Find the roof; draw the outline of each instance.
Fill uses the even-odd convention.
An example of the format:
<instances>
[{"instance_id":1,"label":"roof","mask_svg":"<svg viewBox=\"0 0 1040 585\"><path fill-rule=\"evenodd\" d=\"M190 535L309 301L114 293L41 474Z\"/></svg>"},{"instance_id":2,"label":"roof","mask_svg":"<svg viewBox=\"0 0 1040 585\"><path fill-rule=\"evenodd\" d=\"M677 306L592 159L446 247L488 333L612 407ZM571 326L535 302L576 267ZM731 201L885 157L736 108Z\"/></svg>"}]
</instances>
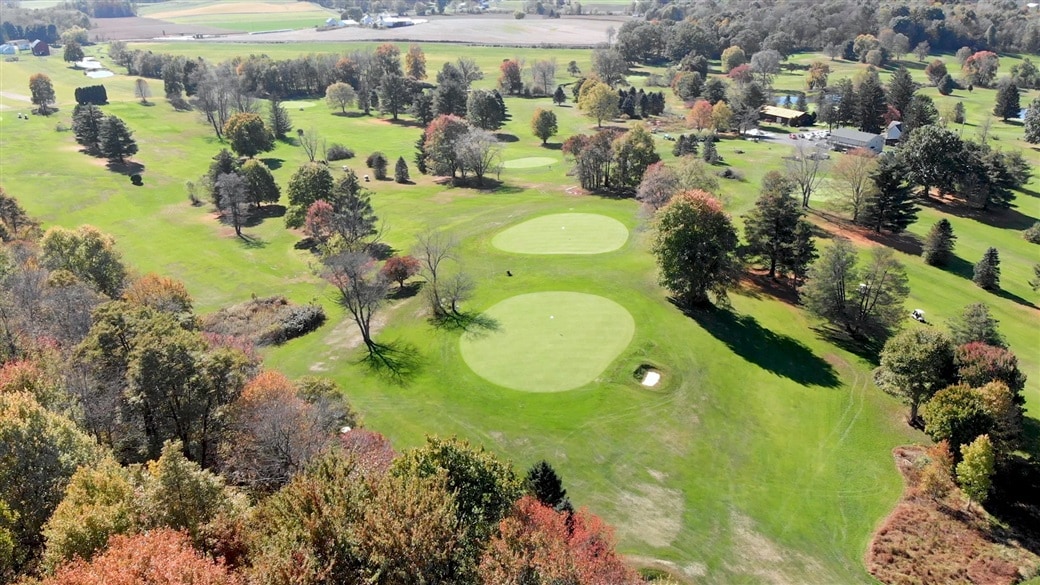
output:
<instances>
[{"instance_id":1,"label":"roof","mask_svg":"<svg viewBox=\"0 0 1040 585\"><path fill-rule=\"evenodd\" d=\"M895 140L901 138L902 134L902 123L899 121L892 121L888 126L885 133L886 139L891 140Z\"/></svg>"},{"instance_id":2,"label":"roof","mask_svg":"<svg viewBox=\"0 0 1040 585\"><path fill-rule=\"evenodd\" d=\"M838 141L849 144L860 144L867 145L881 135L864 132L849 128L837 128L830 131L830 137L831 141Z\"/></svg>"},{"instance_id":3,"label":"roof","mask_svg":"<svg viewBox=\"0 0 1040 585\"><path fill-rule=\"evenodd\" d=\"M782 118L793 119L806 115L806 113L797 110L775 106L767 105L762 107L761 113L765 115Z\"/></svg>"}]
</instances>

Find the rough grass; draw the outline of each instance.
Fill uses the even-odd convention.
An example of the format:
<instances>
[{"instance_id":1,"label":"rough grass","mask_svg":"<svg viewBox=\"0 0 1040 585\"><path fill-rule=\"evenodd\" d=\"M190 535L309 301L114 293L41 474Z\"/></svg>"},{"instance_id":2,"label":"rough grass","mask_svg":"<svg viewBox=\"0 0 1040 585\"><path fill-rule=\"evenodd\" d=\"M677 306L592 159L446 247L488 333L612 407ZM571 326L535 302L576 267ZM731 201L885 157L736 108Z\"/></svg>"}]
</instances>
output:
<instances>
[{"instance_id":1,"label":"rough grass","mask_svg":"<svg viewBox=\"0 0 1040 585\"><path fill-rule=\"evenodd\" d=\"M997 526L977 504L967 512L964 496L957 490L941 501L934 501L919 491L918 484L924 453L918 446L894 449L895 462L907 483L903 498L877 531L866 554L867 569L877 578L888 585L912 585L930 583L1008 585L1019 582L1022 577L1035 575L1040 565L1040 557L1021 546L1015 535Z\"/></svg>"},{"instance_id":2,"label":"rough grass","mask_svg":"<svg viewBox=\"0 0 1040 585\"><path fill-rule=\"evenodd\" d=\"M314 331L326 321L326 315L320 305L295 305L283 296L272 296L261 298L256 298L221 309L204 317L202 321L203 331L214 334L248 339L259 346L279 344Z\"/></svg>"}]
</instances>

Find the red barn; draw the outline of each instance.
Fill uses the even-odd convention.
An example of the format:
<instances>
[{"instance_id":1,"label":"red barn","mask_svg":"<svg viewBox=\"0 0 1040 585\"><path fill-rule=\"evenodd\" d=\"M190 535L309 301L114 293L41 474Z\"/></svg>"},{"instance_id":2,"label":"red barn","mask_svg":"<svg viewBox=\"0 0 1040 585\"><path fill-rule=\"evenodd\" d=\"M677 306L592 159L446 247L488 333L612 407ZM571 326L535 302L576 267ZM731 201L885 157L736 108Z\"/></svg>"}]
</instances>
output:
<instances>
[{"instance_id":1,"label":"red barn","mask_svg":"<svg viewBox=\"0 0 1040 585\"><path fill-rule=\"evenodd\" d=\"M34 56L50 56L50 50L48 45L45 41L37 39L30 43L30 48Z\"/></svg>"}]
</instances>

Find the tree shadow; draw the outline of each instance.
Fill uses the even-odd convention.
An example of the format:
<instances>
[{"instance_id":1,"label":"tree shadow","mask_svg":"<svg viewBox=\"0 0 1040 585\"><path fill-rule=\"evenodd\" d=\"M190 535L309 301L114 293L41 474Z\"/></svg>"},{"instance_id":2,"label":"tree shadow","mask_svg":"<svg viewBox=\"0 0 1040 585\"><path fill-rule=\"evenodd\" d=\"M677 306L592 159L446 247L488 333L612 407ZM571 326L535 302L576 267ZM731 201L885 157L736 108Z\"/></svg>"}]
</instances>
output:
<instances>
[{"instance_id":1,"label":"tree shadow","mask_svg":"<svg viewBox=\"0 0 1040 585\"><path fill-rule=\"evenodd\" d=\"M256 227L268 219L283 217L286 211L285 206L277 204L270 204L256 208L250 208L249 214L242 222L243 227Z\"/></svg>"},{"instance_id":2,"label":"tree shadow","mask_svg":"<svg viewBox=\"0 0 1040 585\"><path fill-rule=\"evenodd\" d=\"M332 112L332 116L351 118L359 118L370 117L370 114L366 114L362 111L348 111L346 112Z\"/></svg>"},{"instance_id":3,"label":"tree shadow","mask_svg":"<svg viewBox=\"0 0 1040 585\"><path fill-rule=\"evenodd\" d=\"M1028 460L1018 455L1013 455L1003 463L999 471L994 477L992 493L1000 497L992 497L987 500L986 511L993 515L1003 526L992 534L998 542L1014 539L1025 548L1036 554L1040 554L1040 484L1040 469L1034 460ZM1029 425L1035 427L1039 423L1034 419L1026 418L1027 434ZM1035 445L1036 436L1032 436Z\"/></svg>"},{"instance_id":4,"label":"tree shadow","mask_svg":"<svg viewBox=\"0 0 1040 585\"><path fill-rule=\"evenodd\" d=\"M844 350L857 356L875 366L879 366L879 355L884 343L875 340L862 338L854 338L842 329L825 324L811 327L812 331L821 338Z\"/></svg>"},{"instance_id":5,"label":"tree shadow","mask_svg":"<svg viewBox=\"0 0 1040 585\"><path fill-rule=\"evenodd\" d=\"M492 332L500 330L500 322L482 313L449 312L430 318L431 322L435 327L450 331L462 331L474 336L481 337L485 336Z\"/></svg>"},{"instance_id":6,"label":"tree shadow","mask_svg":"<svg viewBox=\"0 0 1040 585\"><path fill-rule=\"evenodd\" d=\"M993 292L998 296L1005 299L1030 308L1037 308L1036 304L1022 297L1003 289Z\"/></svg>"},{"instance_id":7,"label":"tree shadow","mask_svg":"<svg viewBox=\"0 0 1040 585\"><path fill-rule=\"evenodd\" d=\"M375 260L384 261L393 256L396 250L391 246L383 242L374 242L366 246L366 250Z\"/></svg>"},{"instance_id":8,"label":"tree shadow","mask_svg":"<svg viewBox=\"0 0 1040 585\"><path fill-rule=\"evenodd\" d=\"M110 161L106 163L106 168L110 171L121 174L126 175L141 174L145 169L145 165L132 161L125 161L121 162L117 161Z\"/></svg>"},{"instance_id":9,"label":"tree shadow","mask_svg":"<svg viewBox=\"0 0 1040 585\"><path fill-rule=\"evenodd\" d=\"M514 143L519 141L519 139L516 135L507 133L495 133L494 135L499 142L506 143Z\"/></svg>"},{"instance_id":10,"label":"tree shadow","mask_svg":"<svg viewBox=\"0 0 1040 585\"><path fill-rule=\"evenodd\" d=\"M767 272L753 272L749 271L741 282L742 286L736 293L758 299L763 294L792 306L796 306L800 303L796 284L791 280L784 278L770 278Z\"/></svg>"},{"instance_id":11,"label":"tree shadow","mask_svg":"<svg viewBox=\"0 0 1040 585\"><path fill-rule=\"evenodd\" d=\"M562 150L563 143L555 142L557 143L546 143L541 145L542 149L553 150L558 150L556 151Z\"/></svg>"},{"instance_id":12,"label":"tree shadow","mask_svg":"<svg viewBox=\"0 0 1040 585\"><path fill-rule=\"evenodd\" d=\"M271 170L276 170L281 168L284 163L284 159L278 158L261 158L260 161Z\"/></svg>"},{"instance_id":13,"label":"tree shadow","mask_svg":"<svg viewBox=\"0 0 1040 585\"><path fill-rule=\"evenodd\" d=\"M1037 218L1025 215L1015 207L1003 208L978 209L957 201L936 199L931 197L921 200L921 204L961 218L973 219L983 224L1001 229L1008 229L1021 231L1031 226L1036 222Z\"/></svg>"},{"instance_id":14,"label":"tree shadow","mask_svg":"<svg viewBox=\"0 0 1040 585\"><path fill-rule=\"evenodd\" d=\"M267 248L268 242L258 237L245 234L241 234L238 238L245 249L262 249Z\"/></svg>"},{"instance_id":15,"label":"tree shadow","mask_svg":"<svg viewBox=\"0 0 1040 585\"><path fill-rule=\"evenodd\" d=\"M406 127L425 128L419 121L414 120L400 119L395 119L391 118L386 121L392 125Z\"/></svg>"},{"instance_id":16,"label":"tree shadow","mask_svg":"<svg viewBox=\"0 0 1040 585\"><path fill-rule=\"evenodd\" d=\"M973 279L974 275L974 264L956 255L951 255L947 263L943 266L937 267L942 270L969 280Z\"/></svg>"},{"instance_id":17,"label":"tree shadow","mask_svg":"<svg viewBox=\"0 0 1040 585\"><path fill-rule=\"evenodd\" d=\"M370 371L394 383L404 386L411 382L422 370L423 362L422 356L417 346L401 341L396 341L388 343L376 343L372 349L359 361L369 367Z\"/></svg>"},{"instance_id":18,"label":"tree shadow","mask_svg":"<svg viewBox=\"0 0 1040 585\"><path fill-rule=\"evenodd\" d=\"M726 344L734 353L766 370L804 385L813 385L832 388L840 383L833 366L814 354L811 349L801 342L791 337L773 332L761 326L752 315L737 315L728 310L714 308L697 310L684 310L685 314L695 321L712 336Z\"/></svg>"},{"instance_id":19,"label":"tree shadow","mask_svg":"<svg viewBox=\"0 0 1040 585\"><path fill-rule=\"evenodd\" d=\"M1024 186L1016 190L1025 195L1033 197L1040 197L1040 192L1028 188ZM1035 148L1034 146L1034 150L1038 150Z\"/></svg>"},{"instance_id":20,"label":"tree shadow","mask_svg":"<svg viewBox=\"0 0 1040 585\"><path fill-rule=\"evenodd\" d=\"M422 288L422 282L417 281L415 282L408 283L403 286L399 286L386 296L391 300L400 300L415 297Z\"/></svg>"}]
</instances>

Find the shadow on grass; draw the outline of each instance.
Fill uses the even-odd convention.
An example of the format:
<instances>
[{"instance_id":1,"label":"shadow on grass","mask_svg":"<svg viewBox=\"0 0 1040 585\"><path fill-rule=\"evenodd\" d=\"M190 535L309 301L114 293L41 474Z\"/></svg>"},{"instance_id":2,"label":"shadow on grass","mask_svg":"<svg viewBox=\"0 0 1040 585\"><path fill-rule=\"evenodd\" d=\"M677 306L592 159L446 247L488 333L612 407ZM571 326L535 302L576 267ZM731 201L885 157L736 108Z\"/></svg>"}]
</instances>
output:
<instances>
[{"instance_id":1,"label":"shadow on grass","mask_svg":"<svg viewBox=\"0 0 1040 585\"><path fill-rule=\"evenodd\" d=\"M508 133L495 133L495 137L502 143L512 143L520 141L516 135Z\"/></svg>"},{"instance_id":2,"label":"shadow on grass","mask_svg":"<svg viewBox=\"0 0 1040 585\"><path fill-rule=\"evenodd\" d=\"M541 148L549 150L562 150L563 143L558 142L548 143L541 144Z\"/></svg>"},{"instance_id":3,"label":"shadow on grass","mask_svg":"<svg viewBox=\"0 0 1040 585\"><path fill-rule=\"evenodd\" d=\"M239 239L245 249L262 249L267 247L268 243L264 239L246 234L241 234Z\"/></svg>"},{"instance_id":4,"label":"shadow on grass","mask_svg":"<svg viewBox=\"0 0 1040 585\"><path fill-rule=\"evenodd\" d=\"M106 168L110 171L125 175L141 174L145 169L145 165L132 161L125 161L121 162L117 161L110 161L106 164Z\"/></svg>"},{"instance_id":5,"label":"shadow on grass","mask_svg":"<svg viewBox=\"0 0 1040 585\"><path fill-rule=\"evenodd\" d=\"M431 323L436 327L451 331L462 331L480 337L485 336L489 333L500 330L500 323L496 320L482 313L460 313L450 312L439 316L431 318Z\"/></svg>"},{"instance_id":6,"label":"shadow on grass","mask_svg":"<svg viewBox=\"0 0 1040 585\"><path fill-rule=\"evenodd\" d=\"M973 279L974 273L974 265L970 262L956 255L951 255L947 263L939 268L944 271L969 280Z\"/></svg>"},{"instance_id":7,"label":"shadow on grass","mask_svg":"<svg viewBox=\"0 0 1040 585\"><path fill-rule=\"evenodd\" d=\"M921 204L958 217L972 219L989 226L1002 229L1023 230L1031 226L1036 222L1037 218L1026 215L1014 207L1010 208L993 208L985 210L975 208L956 201L945 200L938 200L932 197L921 200Z\"/></svg>"},{"instance_id":8,"label":"shadow on grass","mask_svg":"<svg viewBox=\"0 0 1040 585\"><path fill-rule=\"evenodd\" d=\"M399 286L393 291L387 295L387 298L391 300L402 300L416 296L421 289L423 282L416 282L408 283L403 286Z\"/></svg>"},{"instance_id":9,"label":"shadow on grass","mask_svg":"<svg viewBox=\"0 0 1040 585\"><path fill-rule=\"evenodd\" d=\"M1030 308L1037 308L1035 303L1008 291L1002 289L994 292L997 296L1005 299Z\"/></svg>"},{"instance_id":10,"label":"shadow on grass","mask_svg":"<svg viewBox=\"0 0 1040 585\"><path fill-rule=\"evenodd\" d=\"M401 119L394 119L392 118L387 120L387 122L393 125L398 126L407 127L424 128L421 122L413 120Z\"/></svg>"},{"instance_id":11,"label":"shadow on grass","mask_svg":"<svg viewBox=\"0 0 1040 585\"><path fill-rule=\"evenodd\" d=\"M255 208L251 208L249 215L242 225L246 227L254 227L260 224L267 219L276 218L280 218L284 216L286 211L286 207L279 204L270 204Z\"/></svg>"},{"instance_id":12,"label":"shadow on grass","mask_svg":"<svg viewBox=\"0 0 1040 585\"><path fill-rule=\"evenodd\" d=\"M879 366L879 355L884 343L878 341L864 338L855 338L851 336L843 329L826 325L819 325L811 328L819 337L850 353L855 355L875 366Z\"/></svg>"},{"instance_id":13,"label":"shadow on grass","mask_svg":"<svg viewBox=\"0 0 1040 585\"><path fill-rule=\"evenodd\" d=\"M833 367L823 359L815 355L809 347L794 338L771 331L761 326L752 315L737 315L728 310L718 309L684 310L684 312L715 338L726 344L734 353L768 371L804 385L813 385L832 388L839 386L839 379Z\"/></svg>"},{"instance_id":14,"label":"shadow on grass","mask_svg":"<svg viewBox=\"0 0 1040 585\"><path fill-rule=\"evenodd\" d=\"M991 539L997 542L1015 541L1035 554L1040 554L1040 468L1035 461L1014 454L1001 467L994 477L992 494L999 497L992 497L987 500L986 510L999 521L990 535ZM1027 441L1035 445L1037 428L1040 424L1036 419L1025 418Z\"/></svg>"},{"instance_id":15,"label":"shadow on grass","mask_svg":"<svg viewBox=\"0 0 1040 585\"><path fill-rule=\"evenodd\" d=\"M421 372L423 364L422 356L417 346L399 341L387 343L375 343L369 352L359 362L367 365L372 372L393 382L405 386Z\"/></svg>"},{"instance_id":16,"label":"shadow on grass","mask_svg":"<svg viewBox=\"0 0 1040 585\"><path fill-rule=\"evenodd\" d=\"M268 158L263 158L259 159L263 164L273 171L281 168L284 163L284 159L278 158L270 157Z\"/></svg>"}]
</instances>

